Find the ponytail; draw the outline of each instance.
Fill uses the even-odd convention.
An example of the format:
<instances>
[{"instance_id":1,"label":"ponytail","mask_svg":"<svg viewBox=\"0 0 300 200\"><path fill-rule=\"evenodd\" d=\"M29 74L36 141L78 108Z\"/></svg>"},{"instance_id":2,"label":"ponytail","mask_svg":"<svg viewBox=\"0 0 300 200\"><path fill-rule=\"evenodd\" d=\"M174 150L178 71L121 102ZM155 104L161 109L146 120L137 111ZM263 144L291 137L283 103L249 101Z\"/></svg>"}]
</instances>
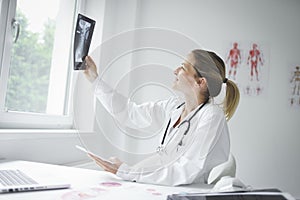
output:
<instances>
[{"instance_id":1,"label":"ponytail","mask_svg":"<svg viewBox=\"0 0 300 200\"><path fill-rule=\"evenodd\" d=\"M226 95L223 103L226 120L229 121L235 112L238 105L239 104L240 96L239 90L237 86L234 82L230 80L226 80Z\"/></svg>"}]
</instances>

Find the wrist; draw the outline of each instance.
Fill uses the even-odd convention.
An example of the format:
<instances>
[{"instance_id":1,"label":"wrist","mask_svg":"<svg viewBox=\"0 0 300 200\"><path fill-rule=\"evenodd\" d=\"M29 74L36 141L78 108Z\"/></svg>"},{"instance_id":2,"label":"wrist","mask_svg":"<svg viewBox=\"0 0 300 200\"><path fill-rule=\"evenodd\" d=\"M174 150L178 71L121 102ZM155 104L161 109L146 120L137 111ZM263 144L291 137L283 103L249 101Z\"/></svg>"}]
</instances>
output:
<instances>
[{"instance_id":1,"label":"wrist","mask_svg":"<svg viewBox=\"0 0 300 200\"><path fill-rule=\"evenodd\" d=\"M98 78L98 74L93 74L91 77L91 83L92 83Z\"/></svg>"},{"instance_id":2,"label":"wrist","mask_svg":"<svg viewBox=\"0 0 300 200\"><path fill-rule=\"evenodd\" d=\"M88 82L92 82L90 83L96 82L94 81L98 78L98 74L96 73L90 73L90 74L85 77L90 81Z\"/></svg>"}]
</instances>

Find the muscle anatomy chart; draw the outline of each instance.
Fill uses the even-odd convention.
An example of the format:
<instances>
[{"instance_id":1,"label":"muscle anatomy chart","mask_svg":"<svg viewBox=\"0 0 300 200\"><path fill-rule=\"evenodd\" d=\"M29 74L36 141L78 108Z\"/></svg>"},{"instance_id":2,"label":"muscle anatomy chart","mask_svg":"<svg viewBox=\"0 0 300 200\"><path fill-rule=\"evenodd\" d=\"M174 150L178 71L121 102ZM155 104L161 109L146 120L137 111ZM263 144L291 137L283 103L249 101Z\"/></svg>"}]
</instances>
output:
<instances>
[{"instance_id":1,"label":"muscle anatomy chart","mask_svg":"<svg viewBox=\"0 0 300 200\"><path fill-rule=\"evenodd\" d=\"M234 41L227 44L225 54L225 58L228 75L227 73L228 78L236 82L240 89L242 95L249 96L262 96L266 94L267 90L269 71L269 48L267 44L256 42L246 42Z\"/></svg>"}]
</instances>

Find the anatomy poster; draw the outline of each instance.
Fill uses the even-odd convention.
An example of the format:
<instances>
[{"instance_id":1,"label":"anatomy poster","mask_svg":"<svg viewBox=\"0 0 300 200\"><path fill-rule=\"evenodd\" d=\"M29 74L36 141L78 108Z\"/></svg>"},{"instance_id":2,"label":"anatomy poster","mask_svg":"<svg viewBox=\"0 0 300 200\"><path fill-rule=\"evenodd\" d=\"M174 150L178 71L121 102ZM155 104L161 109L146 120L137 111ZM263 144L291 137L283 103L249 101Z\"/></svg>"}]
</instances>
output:
<instances>
[{"instance_id":1,"label":"anatomy poster","mask_svg":"<svg viewBox=\"0 0 300 200\"><path fill-rule=\"evenodd\" d=\"M291 107L296 107L300 108L300 63L298 64L291 64L289 68L290 70L289 84L290 88L289 88L290 90L289 103Z\"/></svg>"},{"instance_id":2,"label":"anatomy poster","mask_svg":"<svg viewBox=\"0 0 300 200\"><path fill-rule=\"evenodd\" d=\"M249 96L262 96L267 93L269 72L269 46L263 43L254 41L252 42L234 41L227 44L225 48L225 57L226 70L228 79L235 81L239 88L242 95Z\"/></svg>"}]
</instances>

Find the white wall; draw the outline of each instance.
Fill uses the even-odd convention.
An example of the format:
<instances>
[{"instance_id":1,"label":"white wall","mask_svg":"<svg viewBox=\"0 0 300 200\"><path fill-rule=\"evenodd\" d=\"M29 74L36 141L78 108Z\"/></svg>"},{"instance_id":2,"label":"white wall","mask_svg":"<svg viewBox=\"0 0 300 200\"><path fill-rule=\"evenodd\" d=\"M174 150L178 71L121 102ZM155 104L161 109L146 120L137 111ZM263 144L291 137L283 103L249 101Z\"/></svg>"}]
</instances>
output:
<instances>
[{"instance_id":1,"label":"white wall","mask_svg":"<svg viewBox=\"0 0 300 200\"><path fill-rule=\"evenodd\" d=\"M299 55L300 49L300 11L300 1L294 0L283 1L279 0L267 0L263 1L257 0L248 1L232 0L223 1L209 0L195 0L181 1L177 0L151 1L141 0L143 1L106 1L106 10L103 34L106 38L118 33L129 30L135 27L139 28L148 27L158 27L178 31L197 41L204 48L213 50L221 55L224 55L224 44L233 41L258 41L266 44L270 47L269 60L270 67L269 71L268 94L262 97L249 97L242 95L239 107L234 117L230 120L229 125L231 133L232 150L237 160L237 176L245 183L257 188L276 187L300 197L298 188L300 184L300 157L298 153L300 149L300 126L299 122L300 112L299 108L294 110L288 107L288 95L289 63L300 63ZM142 56L138 59L138 63L142 63L143 59L148 60ZM175 64L175 58L168 63ZM134 20L132 14L136 15Z\"/></svg>"}]
</instances>

